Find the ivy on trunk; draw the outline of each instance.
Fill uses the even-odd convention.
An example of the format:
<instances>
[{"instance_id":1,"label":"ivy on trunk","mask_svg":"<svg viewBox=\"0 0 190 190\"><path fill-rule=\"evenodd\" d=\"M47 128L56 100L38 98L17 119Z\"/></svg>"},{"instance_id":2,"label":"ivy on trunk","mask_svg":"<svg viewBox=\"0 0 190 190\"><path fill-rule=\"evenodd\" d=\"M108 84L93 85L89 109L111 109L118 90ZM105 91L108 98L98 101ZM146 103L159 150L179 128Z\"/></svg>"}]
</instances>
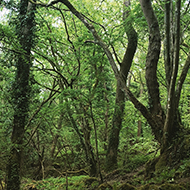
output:
<instances>
[{"instance_id":1,"label":"ivy on trunk","mask_svg":"<svg viewBox=\"0 0 190 190\"><path fill-rule=\"evenodd\" d=\"M17 26L17 34L19 43L22 49L22 53L17 56L16 65L16 70L15 79L12 95L14 112L13 127L12 135L11 140L12 144L10 152L10 156L9 161L7 167L8 173L7 186L7 190L11 190L20 189L20 172L22 156L23 144L23 140L25 127L27 120L29 106L30 90L29 80L30 76L30 70L32 63L31 56L31 50L33 43L35 24L34 20L35 16L35 5L32 4L25 0L21 0L20 3L18 18L19 23Z\"/></svg>"}]
</instances>

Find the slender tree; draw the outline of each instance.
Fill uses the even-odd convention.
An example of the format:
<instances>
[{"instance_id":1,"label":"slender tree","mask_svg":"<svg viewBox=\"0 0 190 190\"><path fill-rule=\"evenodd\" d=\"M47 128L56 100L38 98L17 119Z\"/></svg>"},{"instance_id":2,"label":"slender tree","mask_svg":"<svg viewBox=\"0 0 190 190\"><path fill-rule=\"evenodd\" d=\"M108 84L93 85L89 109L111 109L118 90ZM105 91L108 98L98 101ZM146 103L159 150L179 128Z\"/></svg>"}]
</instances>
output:
<instances>
[{"instance_id":1,"label":"slender tree","mask_svg":"<svg viewBox=\"0 0 190 190\"><path fill-rule=\"evenodd\" d=\"M117 168L117 155L119 143L119 137L120 131L122 127L122 121L124 112L125 104L125 93L122 88L121 81L119 80L117 81L116 98L115 105L115 109L113 117L112 126L109 137L108 147L106 161L106 170L109 171L114 169ZM130 0L126 0L125 2L124 0L124 9L123 18L125 31L127 35L128 39L128 46L127 46L125 54L121 63L120 64L120 75L123 79L123 82L126 84L127 77L130 69L137 46L137 34L132 25L130 18L128 18L130 14Z\"/></svg>"}]
</instances>

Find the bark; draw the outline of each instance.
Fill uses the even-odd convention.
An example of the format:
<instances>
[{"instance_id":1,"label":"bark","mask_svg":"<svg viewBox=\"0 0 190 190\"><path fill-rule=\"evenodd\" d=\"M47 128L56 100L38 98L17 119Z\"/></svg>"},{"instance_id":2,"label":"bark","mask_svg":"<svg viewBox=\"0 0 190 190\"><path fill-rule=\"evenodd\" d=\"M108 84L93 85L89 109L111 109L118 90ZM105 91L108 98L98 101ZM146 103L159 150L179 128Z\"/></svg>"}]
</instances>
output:
<instances>
[{"instance_id":1,"label":"bark","mask_svg":"<svg viewBox=\"0 0 190 190\"><path fill-rule=\"evenodd\" d=\"M67 107L67 113L71 123L78 136L82 147L85 153L85 155L87 163L88 163L90 176L96 176L97 174L96 160L95 159L93 149L90 142L90 133L91 129L88 122L88 119L84 117L82 123L82 130L83 134L81 133L77 124L72 115L71 111L69 107ZM84 112L85 114L85 111Z\"/></svg>"},{"instance_id":2,"label":"bark","mask_svg":"<svg viewBox=\"0 0 190 190\"><path fill-rule=\"evenodd\" d=\"M142 136L142 130L143 132L142 127L142 122L140 118L138 121L138 130L137 135L138 137ZM141 80L140 91L140 95L138 96L142 97L143 91L144 90L142 80ZM139 113L139 116L141 116L141 113ZM141 76L139 77L141 78Z\"/></svg>"},{"instance_id":3,"label":"bark","mask_svg":"<svg viewBox=\"0 0 190 190\"><path fill-rule=\"evenodd\" d=\"M68 8L86 27L92 34L94 38L96 43L103 49L106 55L114 73L116 79L120 81L121 83L121 87L125 92L126 95L129 99L134 105L136 109L138 109L147 120L151 127L156 138L159 142L161 142L162 136L162 130L163 122L162 117L162 112L157 115L156 118L151 115L151 114L143 104L137 100L131 92L126 86L122 76L117 67L111 52L108 47L102 40L95 29L93 25L88 22L82 14L75 9L71 3L67 0L61 0L63 1L57 0L59 1L53 1L49 4L44 6L46 6L48 7L60 2L61 2L68 7Z\"/></svg>"},{"instance_id":4,"label":"bark","mask_svg":"<svg viewBox=\"0 0 190 190\"><path fill-rule=\"evenodd\" d=\"M170 15L171 15L170 11L171 5L171 1L166 0L165 5L165 55L164 53L165 59L165 68L166 76L167 88L169 92L170 79L171 79L172 64L170 56L171 54L171 33L170 29L171 23Z\"/></svg>"},{"instance_id":5,"label":"bark","mask_svg":"<svg viewBox=\"0 0 190 190\"><path fill-rule=\"evenodd\" d=\"M63 106L62 108L63 100L63 96L60 96L59 99L60 110L60 114L58 122L58 126L57 128L59 131L62 127L64 115ZM51 150L51 154L50 152L52 160L54 159L55 150L57 145L58 139L60 137L59 133L56 133L53 139Z\"/></svg>"},{"instance_id":6,"label":"bark","mask_svg":"<svg viewBox=\"0 0 190 190\"><path fill-rule=\"evenodd\" d=\"M159 91L159 85L157 79L157 66L159 58L161 45L160 31L158 22L151 4L151 0L140 0L141 6L149 27L149 44L148 51L146 59L146 81L148 90L149 102L150 111L154 116L159 115L161 114L162 110L160 102Z\"/></svg>"},{"instance_id":7,"label":"bark","mask_svg":"<svg viewBox=\"0 0 190 190\"><path fill-rule=\"evenodd\" d=\"M21 0L20 4L19 15L18 14L20 24L17 27L17 31L19 42L23 50L23 53L19 55L16 64L16 70L15 83L13 87L13 105L14 109L13 130L11 139L12 145L10 153L9 162L7 166L8 174L7 179L8 177L7 184L7 190L11 190L20 189L20 162L22 158L22 146L23 142L24 130L26 123L28 114L29 100L30 89L29 86L29 78L31 63L31 59L30 57L34 34L33 35L34 27L34 17L35 5L33 5L27 1Z\"/></svg>"},{"instance_id":8,"label":"bark","mask_svg":"<svg viewBox=\"0 0 190 190\"><path fill-rule=\"evenodd\" d=\"M41 5L44 6L51 6L59 2L61 2L68 7L71 12L81 21L92 34L95 40L95 43L102 47L114 72L117 81L120 81L121 88L124 90L129 99L134 105L136 109L138 109L147 120L158 142L162 143L163 131L165 120L165 114L161 107L159 93L159 85L157 79L157 66L159 58L161 42L160 37L159 25L151 5L151 0L140 0L141 6L148 24L150 33L149 44L148 52L146 62L146 81L148 90L149 100L149 110L140 102L138 101L126 86L123 76L119 71L116 65L111 52L106 44L101 39L93 25L86 20L84 16L74 8L72 4L67 0L56 0L47 5ZM173 64L173 58L174 57L170 56L170 61ZM173 50L171 46L170 55L172 55ZM173 37L171 34L171 43L173 43ZM172 24L172 17L170 21ZM173 5L171 2L171 7ZM171 23L171 27L173 26ZM176 44L176 39L175 42Z\"/></svg>"},{"instance_id":9,"label":"bark","mask_svg":"<svg viewBox=\"0 0 190 190\"><path fill-rule=\"evenodd\" d=\"M175 92L176 96L176 101L175 99L176 103L176 108L178 108L179 104L180 97L183 84L187 75L190 65L190 51L189 53L184 66L181 73L180 77L177 84L176 93Z\"/></svg>"},{"instance_id":10,"label":"bark","mask_svg":"<svg viewBox=\"0 0 190 190\"><path fill-rule=\"evenodd\" d=\"M148 90L149 102L149 108L151 115L152 119L154 119L154 122L147 120L148 121L157 140L160 142L162 141L162 134L165 117L165 115L163 112L160 101L159 92L159 84L157 78L157 67L160 53L161 43L159 25L153 9L150 0L140 0L141 7L148 24L149 30L149 44L148 51L146 59L146 82Z\"/></svg>"},{"instance_id":11,"label":"bark","mask_svg":"<svg viewBox=\"0 0 190 190\"><path fill-rule=\"evenodd\" d=\"M59 2L63 3L64 5L68 7L68 8L86 27L92 34L95 40L95 43L99 45L104 51L106 55L114 73L116 80L121 82L121 88L125 91L126 97L127 95L129 99L134 105L142 114L147 120L150 125L155 136L158 141L161 142L162 136L163 125L164 125L163 121L164 115L161 109L160 112L153 116L150 112L143 104L138 101L127 87L126 88L125 82L123 77L119 71L113 57L111 52L108 47L102 40L98 34L96 30L92 24L88 22L84 16L74 8L72 4L67 0L56 0L47 5L43 5L41 6L46 6L48 7L58 3ZM159 102L159 94L157 78L156 74L156 70L153 71L155 72L151 75L152 77L156 76L156 79L154 79L152 84L156 83L155 84L151 90L151 86L149 89L156 98L155 98L154 102ZM156 38L151 38L155 43L156 44L160 47L160 37L159 33L158 36L156 35L151 36ZM155 59L153 59L156 64L155 63L154 68L155 70L155 64L157 67L157 64L155 60L158 60L160 49L155 45L156 54ZM150 2L148 1L151 14L155 17L152 7L150 7ZM155 108L161 108L160 104L158 103L159 104L155 105L153 110L158 110ZM157 21L153 27L155 29L159 29ZM149 48L150 49L149 54L149 56L151 56L151 49ZM159 41L158 42L153 39L159 39ZM154 58L154 50L152 53L153 53L152 57ZM152 22L153 18L150 19L148 18ZM154 30L151 29L151 30L154 34ZM151 25L151 22L149 22L149 25ZM154 92L154 88L156 92L155 94ZM158 33L158 31L157 30L156 34Z\"/></svg>"},{"instance_id":12,"label":"bark","mask_svg":"<svg viewBox=\"0 0 190 190\"><path fill-rule=\"evenodd\" d=\"M177 118L176 120L177 114L176 100L175 91L175 87L178 70L179 62L180 41L180 17L181 1L179 0L176 3L176 13L175 40L175 46L174 63L171 78L169 89L167 107L167 113L165 122L164 127L163 140L163 144L162 151L164 151L170 144L172 139L176 133L178 129L179 125L177 123Z\"/></svg>"},{"instance_id":13,"label":"bark","mask_svg":"<svg viewBox=\"0 0 190 190\"><path fill-rule=\"evenodd\" d=\"M113 169L117 168L117 152L119 144L119 137L120 131L122 127L122 121L124 112L125 104L125 92L123 91L122 84L120 83L124 82L126 84L127 77L130 69L137 45L137 34L132 25L132 24L128 18L127 18L129 14L129 9L130 1L125 1L124 4L124 13L123 17L124 21L124 25L128 39L128 45L122 62L120 66L120 76L122 77L123 81L118 80L117 83L116 96L115 109L113 117L112 126L109 137L107 154L106 157L106 170L109 171L113 170Z\"/></svg>"},{"instance_id":14,"label":"bark","mask_svg":"<svg viewBox=\"0 0 190 190\"><path fill-rule=\"evenodd\" d=\"M89 122L87 111L87 109L86 111L84 107L83 109L84 117L82 121L82 130L83 132L85 145L88 157L87 155L87 161L89 164L89 168L90 168L89 170L90 176L94 177L97 176L97 161L94 154L93 147L92 147L90 139L91 135L91 128Z\"/></svg>"}]
</instances>

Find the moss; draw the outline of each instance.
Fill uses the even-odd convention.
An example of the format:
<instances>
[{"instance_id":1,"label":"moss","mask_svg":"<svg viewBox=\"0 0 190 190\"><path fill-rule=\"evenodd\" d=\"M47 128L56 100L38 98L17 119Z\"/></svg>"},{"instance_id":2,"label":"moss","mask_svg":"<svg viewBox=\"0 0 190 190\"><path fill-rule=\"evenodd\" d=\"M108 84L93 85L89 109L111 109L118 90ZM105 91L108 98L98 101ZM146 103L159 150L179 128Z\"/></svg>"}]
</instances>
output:
<instances>
[{"instance_id":1,"label":"moss","mask_svg":"<svg viewBox=\"0 0 190 190\"><path fill-rule=\"evenodd\" d=\"M89 186L94 182L98 182L98 179L94 177L88 177L90 178L85 178L83 181L85 185Z\"/></svg>"},{"instance_id":2,"label":"moss","mask_svg":"<svg viewBox=\"0 0 190 190\"><path fill-rule=\"evenodd\" d=\"M137 189L133 186L127 183L125 183L121 185L116 189L119 190L135 190Z\"/></svg>"},{"instance_id":3,"label":"moss","mask_svg":"<svg viewBox=\"0 0 190 190\"><path fill-rule=\"evenodd\" d=\"M160 186L161 185L154 185L148 184L139 188L138 190L188 190L188 187L187 189L182 186L183 185L177 184L171 184L167 183Z\"/></svg>"},{"instance_id":4,"label":"moss","mask_svg":"<svg viewBox=\"0 0 190 190\"><path fill-rule=\"evenodd\" d=\"M92 189L96 189L98 187L99 183L98 181L94 181L90 186Z\"/></svg>"},{"instance_id":5,"label":"moss","mask_svg":"<svg viewBox=\"0 0 190 190\"><path fill-rule=\"evenodd\" d=\"M183 187L179 184L169 184L167 183L162 185L158 188L161 190L185 190L187 189Z\"/></svg>"},{"instance_id":6,"label":"moss","mask_svg":"<svg viewBox=\"0 0 190 190\"><path fill-rule=\"evenodd\" d=\"M145 166L146 170L145 168L145 176L148 180L149 179L153 177L153 174L155 170L155 166L158 161L159 157L158 158L152 159L147 162Z\"/></svg>"},{"instance_id":7,"label":"moss","mask_svg":"<svg viewBox=\"0 0 190 190\"><path fill-rule=\"evenodd\" d=\"M188 182L183 182L179 184L180 186L184 187L184 188L189 190L190 188L190 182L186 183Z\"/></svg>"},{"instance_id":8,"label":"moss","mask_svg":"<svg viewBox=\"0 0 190 190\"><path fill-rule=\"evenodd\" d=\"M161 155L160 156L158 161L155 166L155 171L158 172L162 171L165 167L167 163L167 152L166 152Z\"/></svg>"},{"instance_id":9,"label":"moss","mask_svg":"<svg viewBox=\"0 0 190 190\"><path fill-rule=\"evenodd\" d=\"M149 184L147 184L143 186L138 189L139 190L160 190L158 186Z\"/></svg>"},{"instance_id":10,"label":"moss","mask_svg":"<svg viewBox=\"0 0 190 190\"><path fill-rule=\"evenodd\" d=\"M100 185L97 189L98 190L113 190L113 188L110 184L106 183L104 183Z\"/></svg>"},{"instance_id":11,"label":"moss","mask_svg":"<svg viewBox=\"0 0 190 190\"><path fill-rule=\"evenodd\" d=\"M186 135L185 137L186 137L184 141L186 142L184 142L185 146L184 144L184 149L189 150L190 146L190 135Z\"/></svg>"}]
</instances>

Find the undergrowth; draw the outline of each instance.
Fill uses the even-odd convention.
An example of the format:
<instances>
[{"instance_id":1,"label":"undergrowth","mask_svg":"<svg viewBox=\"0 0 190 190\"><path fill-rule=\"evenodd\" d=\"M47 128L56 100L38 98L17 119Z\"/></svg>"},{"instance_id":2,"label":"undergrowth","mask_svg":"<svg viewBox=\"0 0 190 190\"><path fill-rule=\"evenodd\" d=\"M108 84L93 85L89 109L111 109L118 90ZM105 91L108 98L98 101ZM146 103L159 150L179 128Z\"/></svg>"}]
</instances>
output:
<instances>
[{"instance_id":1,"label":"undergrowth","mask_svg":"<svg viewBox=\"0 0 190 190\"><path fill-rule=\"evenodd\" d=\"M49 190L64 190L67 185L66 178L60 177L55 178L51 177L43 180L34 181L36 180L27 179L23 179L22 182L21 189L24 190L32 189ZM69 189L76 190L84 189L85 187L85 183L83 183L83 180L89 178L89 177L81 175L82 176L78 176L68 177L68 183Z\"/></svg>"}]
</instances>

